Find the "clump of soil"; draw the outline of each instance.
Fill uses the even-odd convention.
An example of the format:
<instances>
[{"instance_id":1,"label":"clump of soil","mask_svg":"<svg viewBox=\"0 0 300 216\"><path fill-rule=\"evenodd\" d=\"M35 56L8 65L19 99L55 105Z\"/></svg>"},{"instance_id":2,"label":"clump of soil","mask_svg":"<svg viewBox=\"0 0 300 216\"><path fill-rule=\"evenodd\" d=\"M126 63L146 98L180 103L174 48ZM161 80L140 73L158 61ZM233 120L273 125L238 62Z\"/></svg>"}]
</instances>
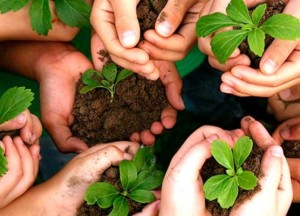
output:
<instances>
[{"instance_id":1,"label":"clump of soil","mask_svg":"<svg viewBox=\"0 0 300 216\"><path fill-rule=\"evenodd\" d=\"M290 158L300 158L300 140L295 140L291 141L284 141L284 144L283 142L282 146L284 153L285 157Z\"/></svg>"},{"instance_id":2,"label":"clump of soil","mask_svg":"<svg viewBox=\"0 0 300 216\"><path fill-rule=\"evenodd\" d=\"M243 170L251 171L257 176L261 175L260 170L261 164L261 160L263 156L264 152L259 148L254 143L252 151L247 159L242 166ZM212 157L206 161L201 171L201 175L204 183L208 178L212 176L226 173L226 171L224 167L217 163L215 159ZM228 216L230 212L231 208L226 209L222 209L217 200L210 201L206 200L206 206L213 216ZM240 188L236 203L243 203L243 201L249 199L256 192L260 190L260 185L258 184L254 189L254 190L247 191Z\"/></svg>"},{"instance_id":3,"label":"clump of soil","mask_svg":"<svg viewBox=\"0 0 300 216\"><path fill-rule=\"evenodd\" d=\"M105 209L101 209L97 204L90 206L85 203L82 207L78 209L77 214L77 216L104 216L109 215L113 207ZM118 167L112 167L108 168L101 176L99 181L104 182L110 183L116 186L119 190L120 191L122 191L122 187L120 181L119 175L119 171ZM130 199L127 199L127 200L129 204L129 215L132 215L139 212L144 208L145 204L138 203Z\"/></svg>"},{"instance_id":4,"label":"clump of soil","mask_svg":"<svg viewBox=\"0 0 300 216\"><path fill-rule=\"evenodd\" d=\"M284 0L275 0L271 1L268 1L268 3L266 11L260 22L261 23L262 23L268 19L270 17L274 15L282 12L285 6L285 4ZM251 51L250 52L249 46L247 40L244 40L239 47L241 53L248 55L251 61L251 66L255 68L258 68L261 57L257 56ZM271 44L274 39L274 38L270 37L272 36L266 35L265 40L265 50ZM252 14L253 10L249 10L250 14Z\"/></svg>"},{"instance_id":5,"label":"clump of soil","mask_svg":"<svg viewBox=\"0 0 300 216\"><path fill-rule=\"evenodd\" d=\"M10 131L0 131L0 140L1 140L6 136L14 137L19 135L19 130L14 130Z\"/></svg>"}]
</instances>

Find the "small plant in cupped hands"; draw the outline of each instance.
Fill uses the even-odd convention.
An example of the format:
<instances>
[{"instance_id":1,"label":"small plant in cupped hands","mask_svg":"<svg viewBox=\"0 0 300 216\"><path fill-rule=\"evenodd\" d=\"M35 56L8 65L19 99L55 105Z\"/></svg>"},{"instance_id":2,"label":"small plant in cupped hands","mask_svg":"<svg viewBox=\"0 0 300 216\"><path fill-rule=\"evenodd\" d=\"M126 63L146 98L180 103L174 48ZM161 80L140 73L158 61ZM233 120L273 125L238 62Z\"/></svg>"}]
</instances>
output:
<instances>
[{"instance_id":1,"label":"small plant in cupped hands","mask_svg":"<svg viewBox=\"0 0 300 216\"><path fill-rule=\"evenodd\" d=\"M219 12L204 16L199 19L196 25L196 33L198 37L206 37L214 33L215 33L210 42L212 51L220 63L224 64L239 45L245 40L247 41L250 51L256 56L261 57L266 47L265 46L266 36L284 40L295 40L300 37L300 21L295 17L287 14L279 13L271 16L265 20L265 13L267 8L267 4L259 4L250 14L248 9L243 0L231 0L226 9L227 15ZM227 27L233 27L233 29L216 33L218 31Z\"/></svg>"},{"instance_id":2,"label":"small plant in cupped hands","mask_svg":"<svg viewBox=\"0 0 300 216\"><path fill-rule=\"evenodd\" d=\"M110 63L107 65L103 66L102 72L97 71L92 69L87 70L83 75L82 77L82 81L85 85L80 91L81 95L82 94L86 93L96 88L103 88L109 91L111 98L111 102L113 101L115 92L116 91L116 87L119 82L125 79L129 76L133 74L133 72L129 70L125 69L123 69L118 72L118 69L115 63Z\"/></svg>"},{"instance_id":3,"label":"small plant in cupped hands","mask_svg":"<svg viewBox=\"0 0 300 216\"><path fill-rule=\"evenodd\" d=\"M124 216L131 215L135 213L132 206L137 206L131 202L142 203L141 208L143 208L145 204L153 202L156 198L151 190L157 189L161 186L164 175L164 172L157 170L155 165L156 163L155 157L148 147L139 148L132 161L124 160L119 163L119 175L121 187L105 182L99 182L91 185L86 192L84 199L88 205L93 205L97 203L98 206L103 209L111 209L109 215L110 216ZM143 209L139 209L140 212Z\"/></svg>"},{"instance_id":4,"label":"small plant in cupped hands","mask_svg":"<svg viewBox=\"0 0 300 216\"><path fill-rule=\"evenodd\" d=\"M246 190L253 190L257 185L258 180L254 173L243 169L242 166L250 154L252 150L253 144L251 139L246 136L242 136L235 144L233 150L231 150L228 144L224 141L220 140L216 140L212 143L211 148L211 152L214 159L221 165L225 167L226 173L213 176L208 179L204 184L204 188L205 198L210 201L218 199L216 200L222 208L229 208L233 206L238 196L239 192L239 188Z\"/></svg>"},{"instance_id":5,"label":"small plant in cupped hands","mask_svg":"<svg viewBox=\"0 0 300 216\"><path fill-rule=\"evenodd\" d=\"M25 87L13 87L4 92L0 99L0 125L16 117L27 109L31 104L34 98L34 94L29 89L25 89ZM8 169L7 165L8 165L7 159L6 159L4 150L3 150L1 146L0 147L0 177L1 177L7 173ZM10 135L10 133L5 131L6 132L0 132L0 140L6 135Z\"/></svg>"}]
</instances>

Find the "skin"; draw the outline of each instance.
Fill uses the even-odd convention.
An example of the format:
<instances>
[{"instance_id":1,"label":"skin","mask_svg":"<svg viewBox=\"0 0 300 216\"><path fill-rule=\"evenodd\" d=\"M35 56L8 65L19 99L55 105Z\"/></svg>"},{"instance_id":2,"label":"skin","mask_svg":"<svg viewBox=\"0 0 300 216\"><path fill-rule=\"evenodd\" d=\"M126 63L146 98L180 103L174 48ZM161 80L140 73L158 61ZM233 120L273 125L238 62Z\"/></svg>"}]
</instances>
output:
<instances>
[{"instance_id":1,"label":"skin","mask_svg":"<svg viewBox=\"0 0 300 216\"><path fill-rule=\"evenodd\" d=\"M155 30L148 30L144 35L145 41L138 43L140 38L140 30L138 21L136 15L136 7L139 1L135 0L130 1L122 0L95 0L93 4L91 16L91 23L98 37L92 44L92 53L94 61L96 53L99 49L97 41L101 40L108 51L113 61L118 64L152 80L158 79L160 71L154 60L175 61L182 59L188 52L196 41L194 31L199 12L206 1L202 0L183 1L179 4L178 0L169 0L167 4L159 16L163 14L164 22L160 22L158 17L155 26ZM97 69L98 67L97 62L93 61Z\"/></svg>"},{"instance_id":2,"label":"skin","mask_svg":"<svg viewBox=\"0 0 300 216\"><path fill-rule=\"evenodd\" d=\"M250 96L269 97L283 90L291 87L299 83L299 40L290 41L275 39L264 53L260 62L259 69L254 69L250 67L250 59L245 55L241 54L238 49L232 54L229 60L225 64L221 64L217 61L212 52L209 44L210 44L211 37L210 36L206 38L199 38L198 43L200 50L208 55L209 62L213 67L225 72L221 77L222 81L220 88L221 92L232 94L239 96ZM223 1L217 0L215 1L210 1L203 10L201 15L209 14L215 12L225 12L226 5L230 2L229 0ZM297 1L293 0L289 0L283 12L300 18L299 5ZM250 7L267 1L251 0L246 0L245 3Z\"/></svg>"},{"instance_id":3,"label":"skin","mask_svg":"<svg viewBox=\"0 0 300 216\"><path fill-rule=\"evenodd\" d=\"M99 177L106 169L112 165L118 165L121 160L130 160L139 147L138 143L128 142L116 142L108 144L100 144L93 147L78 155L67 164L62 170L49 180L41 184L31 188L16 200L4 208L0 208L0 214L3 215L43 215L55 216L60 215L70 216L75 214L77 210L83 203L83 197L89 185L95 182L99 181Z\"/></svg>"},{"instance_id":4,"label":"skin","mask_svg":"<svg viewBox=\"0 0 300 216\"><path fill-rule=\"evenodd\" d=\"M226 140L232 145L237 138L244 134L251 135L260 147L266 150L262 163L262 171L265 175L259 178L259 182L263 189L257 193L249 200L238 206L234 205L231 211L230 215L252 215L256 214L271 215L286 215L292 199L292 189L288 166L287 162L283 155L283 152L280 146L276 145L274 141L261 124L250 117L244 117L241 122L242 129L238 129L233 131L226 131L216 127L210 126L203 126L193 133L185 142L173 158L168 169L163 182L160 209L160 215L211 215L205 207L205 203L203 189L203 183L199 173L206 159L210 158L210 143L217 138ZM264 205L260 204L264 201Z\"/></svg>"}]
</instances>

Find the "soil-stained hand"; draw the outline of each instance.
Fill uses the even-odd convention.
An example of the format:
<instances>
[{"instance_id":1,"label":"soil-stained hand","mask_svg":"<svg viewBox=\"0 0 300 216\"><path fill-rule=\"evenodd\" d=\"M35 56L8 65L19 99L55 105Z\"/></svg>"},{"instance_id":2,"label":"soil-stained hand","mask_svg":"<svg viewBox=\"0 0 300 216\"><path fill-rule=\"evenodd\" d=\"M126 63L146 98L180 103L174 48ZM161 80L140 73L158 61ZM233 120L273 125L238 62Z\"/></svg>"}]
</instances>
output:
<instances>
[{"instance_id":1,"label":"soil-stained hand","mask_svg":"<svg viewBox=\"0 0 300 216\"><path fill-rule=\"evenodd\" d=\"M56 13L55 6L55 1L50 0L49 3L52 18L51 22L52 24L52 28L49 32L47 36L43 36L39 35L34 31L32 30L30 18L29 14L29 10L30 4L28 4L23 8L15 12L10 12L0 15L0 24L2 27L0 30L0 41L13 40L29 40L50 41L48 40L55 41L71 41L75 36L79 30L78 28L73 28L68 26L59 20Z\"/></svg>"},{"instance_id":2,"label":"soil-stained hand","mask_svg":"<svg viewBox=\"0 0 300 216\"><path fill-rule=\"evenodd\" d=\"M40 156L39 153L41 147L37 144L32 145L28 147L26 146L20 137L16 137L13 139L6 135L0 143L1 146L4 150L8 163L8 172L4 176L0 177L0 183L1 187L0 196L0 209L4 207L17 198L23 194L34 182L38 172Z\"/></svg>"},{"instance_id":3,"label":"soil-stained hand","mask_svg":"<svg viewBox=\"0 0 300 216\"><path fill-rule=\"evenodd\" d=\"M0 210L0 215L60 215L69 216L76 215L77 209L82 205L84 201L83 197L88 187L93 183L99 181L100 175L108 168L113 165L117 166L122 159L131 160L133 156L139 147L138 143L128 142L113 142L115 143L104 144L100 144L92 147L78 155L73 159L57 174L49 180L37 186L32 188L17 200L5 208ZM28 205L29 202L32 205Z\"/></svg>"},{"instance_id":4,"label":"soil-stained hand","mask_svg":"<svg viewBox=\"0 0 300 216\"><path fill-rule=\"evenodd\" d=\"M42 126L40 121L35 115L31 114L29 110L27 110L22 113L13 119L10 120L0 125L0 131L20 130L20 136L25 143L30 145L39 143L39 139L42 133Z\"/></svg>"}]
</instances>

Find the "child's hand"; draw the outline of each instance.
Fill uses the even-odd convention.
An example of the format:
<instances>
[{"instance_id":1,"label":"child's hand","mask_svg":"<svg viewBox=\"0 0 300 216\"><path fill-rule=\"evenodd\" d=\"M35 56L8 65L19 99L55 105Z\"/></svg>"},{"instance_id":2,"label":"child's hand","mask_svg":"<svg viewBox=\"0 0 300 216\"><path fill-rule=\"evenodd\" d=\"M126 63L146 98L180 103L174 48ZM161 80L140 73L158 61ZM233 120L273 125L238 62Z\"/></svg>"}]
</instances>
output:
<instances>
[{"instance_id":1,"label":"child's hand","mask_svg":"<svg viewBox=\"0 0 300 216\"><path fill-rule=\"evenodd\" d=\"M39 154L40 146L36 144L27 147L19 136L12 139L6 135L0 143L1 147L4 149L5 153L8 163L8 172L2 177L0 177L0 183L1 187L0 194L0 208L2 208L23 194L34 182L38 172L40 156Z\"/></svg>"},{"instance_id":2,"label":"child's hand","mask_svg":"<svg viewBox=\"0 0 300 216\"><path fill-rule=\"evenodd\" d=\"M29 112L29 110L26 110L18 116L11 120L4 123L0 125L0 131L20 130L20 136L25 143L30 145L39 143L39 139L42 133L42 126L40 120L34 115Z\"/></svg>"}]
</instances>

